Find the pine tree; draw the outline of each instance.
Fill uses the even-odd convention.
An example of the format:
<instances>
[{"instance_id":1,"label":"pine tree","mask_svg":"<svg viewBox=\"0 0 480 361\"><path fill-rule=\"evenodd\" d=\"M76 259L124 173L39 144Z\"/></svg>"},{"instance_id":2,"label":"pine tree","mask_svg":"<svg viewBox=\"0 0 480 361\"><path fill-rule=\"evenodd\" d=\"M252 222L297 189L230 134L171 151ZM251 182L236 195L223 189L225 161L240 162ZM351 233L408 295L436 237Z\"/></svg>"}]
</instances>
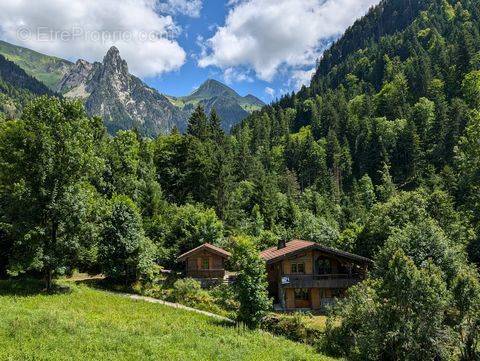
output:
<instances>
[{"instance_id":1,"label":"pine tree","mask_svg":"<svg viewBox=\"0 0 480 361\"><path fill-rule=\"evenodd\" d=\"M212 139L218 144L219 144L223 143L225 134L222 128L221 124L221 120L215 108L213 108L210 113L209 122L209 132Z\"/></svg>"},{"instance_id":2,"label":"pine tree","mask_svg":"<svg viewBox=\"0 0 480 361\"><path fill-rule=\"evenodd\" d=\"M395 194L396 190L395 184L393 182L392 178L390 174L390 168L388 164L384 163L383 169L381 172L381 182L376 188L377 195L380 201L385 202L391 197Z\"/></svg>"},{"instance_id":3,"label":"pine tree","mask_svg":"<svg viewBox=\"0 0 480 361\"><path fill-rule=\"evenodd\" d=\"M187 134L191 135L200 139L200 140L204 140L208 138L209 130L208 124L208 120L203 107L200 105L198 105L190 117L187 130Z\"/></svg>"}]
</instances>

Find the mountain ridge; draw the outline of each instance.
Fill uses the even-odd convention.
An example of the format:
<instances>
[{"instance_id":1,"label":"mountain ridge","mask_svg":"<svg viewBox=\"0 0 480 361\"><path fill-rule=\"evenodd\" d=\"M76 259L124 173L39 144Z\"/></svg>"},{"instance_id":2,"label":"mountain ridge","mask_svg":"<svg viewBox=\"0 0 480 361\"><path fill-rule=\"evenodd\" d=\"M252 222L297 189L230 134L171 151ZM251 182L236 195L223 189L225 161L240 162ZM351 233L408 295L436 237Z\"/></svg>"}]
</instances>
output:
<instances>
[{"instance_id":1,"label":"mountain ridge","mask_svg":"<svg viewBox=\"0 0 480 361\"><path fill-rule=\"evenodd\" d=\"M115 47L111 47L101 62L90 63L84 60L78 60L70 72L66 74L59 84L58 91L68 98L78 98L84 100L88 114L101 116L107 128L111 134L115 134L118 130L136 129L145 136L155 136L159 134L169 132L175 127L185 131L187 117L182 111L178 109L164 96L154 89L148 86L138 78L129 73L127 62L121 58L119 50Z\"/></svg>"},{"instance_id":2,"label":"mountain ridge","mask_svg":"<svg viewBox=\"0 0 480 361\"><path fill-rule=\"evenodd\" d=\"M54 96L57 95L45 85L33 77L26 73L23 69L13 62L6 59L4 56L0 55L0 120L2 117L12 118L17 117L25 104L36 96L40 96L45 95Z\"/></svg>"},{"instance_id":3,"label":"mountain ridge","mask_svg":"<svg viewBox=\"0 0 480 361\"><path fill-rule=\"evenodd\" d=\"M68 98L80 99L84 102L89 115L102 116L108 129L112 134L121 129L138 129L143 135L150 136L169 133L174 127L185 132L188 118L197 105L202 105L208 114L215 108L221 120L224 131L230 132L233 126L249 116L253 111L261 109L265 103L250 93L243 97L226 85L214 79L208 79L197 89L187 96L175 97L164 94L149 86L140 79L129 73L127 62L121 58L119 48L111 47L101 62L89 62L80 58L74 63L58 58L42 54L26 48L0 41L0 53L10 57L12 61L34 78L48 86L53 92L57 92Z\"/></svg>"},{"instance_id":4,"label":"mountain ridge","mask_svg":"<svg viewBox=\"0 0 480 361\"><path fill-rule=\"evenodd\" d=\"M4 56L7 60L14 62L28 74L44 84L54 91L57 83L70 69L74 64L67 60L56 57L43 54L27 48L11 44L4 41L0 40L0 54Z\"/></svg>"},{"instance_id":5,"label":"mountain ridge","mask_svg":"<svg viewBox=\"0 0 480 361\"><path fill-rule=\"evenodd\" d=\"M267 104L251 94L244 96L240 95L233 89L215 79L208 79L189 95L181 97L174 97L170 96L171 101L183 110L190 114L197 105L201 105L209 115L214 107L222 122L222 127L226 132L230 132L234 125L235 125L250 115L254 111L260 109Z\"/></svg>"}]
</instances>

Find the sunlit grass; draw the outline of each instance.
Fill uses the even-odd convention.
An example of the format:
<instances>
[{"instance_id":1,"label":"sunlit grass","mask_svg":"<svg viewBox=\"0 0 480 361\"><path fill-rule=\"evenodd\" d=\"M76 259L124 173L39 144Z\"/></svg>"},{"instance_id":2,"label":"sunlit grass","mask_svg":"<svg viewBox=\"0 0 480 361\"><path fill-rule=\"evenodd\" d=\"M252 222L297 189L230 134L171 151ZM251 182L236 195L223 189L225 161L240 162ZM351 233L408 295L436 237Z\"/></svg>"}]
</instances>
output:
<instances>
[{"instance_id":1,"label":"sunlit grass","mask_svg":"<svg viewBox=\"0 0 480 361\"><path fill-rule=\"evenodd\" d=\"M323 315L316 315L314 316L305 318L308 325L312 327L321 331L325 331L327 319L327 316Z\"/></svg>"},{"instance_id":2,"label":"sunlit grass","mask_svg":"<svg viewBox=\"0 0 480 361\"><path fill-rule=\"evenodd\" d=\"M131 300L124 297L69 283L71 291L50 295L42 294L40 285L33 282L20 284L0 280L0 360L273 360L329 360L315 352L313 348L285 340L261 331L250 331L224 325L212 318L155 304Z\"/></svg>"}]
</instances>

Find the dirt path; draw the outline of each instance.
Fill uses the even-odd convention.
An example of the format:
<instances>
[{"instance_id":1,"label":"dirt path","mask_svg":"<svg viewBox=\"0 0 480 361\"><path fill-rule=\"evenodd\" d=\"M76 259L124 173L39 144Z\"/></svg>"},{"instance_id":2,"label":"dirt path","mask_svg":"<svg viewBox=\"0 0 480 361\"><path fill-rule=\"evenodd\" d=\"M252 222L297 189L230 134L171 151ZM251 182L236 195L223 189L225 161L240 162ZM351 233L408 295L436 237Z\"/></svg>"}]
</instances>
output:
<instances>
[{"instance_id":1,"label":"dirt path","mask_svg":"<svg viewBox=\"0 0 480 361\"><path fill-rule=\"evenodd\" d=\"M228 318L212 313L206 311L200 310L177 303L173 303L157 299L149 297L132 294L121 294L122 296L127 297L133 300L142 301L159 304L170 307L175 308L182 309L184 310L201 314L224 321L231 323L234 323L234 321Z\"/></svg>"}]
</instances>

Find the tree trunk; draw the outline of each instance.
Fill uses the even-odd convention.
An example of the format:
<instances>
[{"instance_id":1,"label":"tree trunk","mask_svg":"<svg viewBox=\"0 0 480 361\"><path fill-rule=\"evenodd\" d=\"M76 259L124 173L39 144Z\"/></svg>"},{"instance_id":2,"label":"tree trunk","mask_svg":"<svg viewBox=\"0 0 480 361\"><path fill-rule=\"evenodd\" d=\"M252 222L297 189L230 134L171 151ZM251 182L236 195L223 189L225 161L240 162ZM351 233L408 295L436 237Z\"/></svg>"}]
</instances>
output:
<instances>
[{"instance_id":1,"label":"tree trunk","mask_svg":"<svg viewBox=\"0 0 480 361\"><path fill-rule=\"evenodd\" d=\"M53 284L53 277L54 271L52 265L52 260L50 259L45 267L45 280L46 290L47 292L51 292ZM46 246L47 250L46 251L51 254L55 252L54 249L56 246L58 225L56 221L52 221L52 227L51 232L50 241Z\"/></svg>"},{"instance_id":2,"label":"tree trunk","mask_svg":"<svg viewBox=\"0 0 480 361\"><path fill-rule=\"evenodd\" d=\"M45 284L46 290L47 292L51 292L53 283L53 270L49 267L47 267L45 271Z\"/></svg>"}]
</instances>

